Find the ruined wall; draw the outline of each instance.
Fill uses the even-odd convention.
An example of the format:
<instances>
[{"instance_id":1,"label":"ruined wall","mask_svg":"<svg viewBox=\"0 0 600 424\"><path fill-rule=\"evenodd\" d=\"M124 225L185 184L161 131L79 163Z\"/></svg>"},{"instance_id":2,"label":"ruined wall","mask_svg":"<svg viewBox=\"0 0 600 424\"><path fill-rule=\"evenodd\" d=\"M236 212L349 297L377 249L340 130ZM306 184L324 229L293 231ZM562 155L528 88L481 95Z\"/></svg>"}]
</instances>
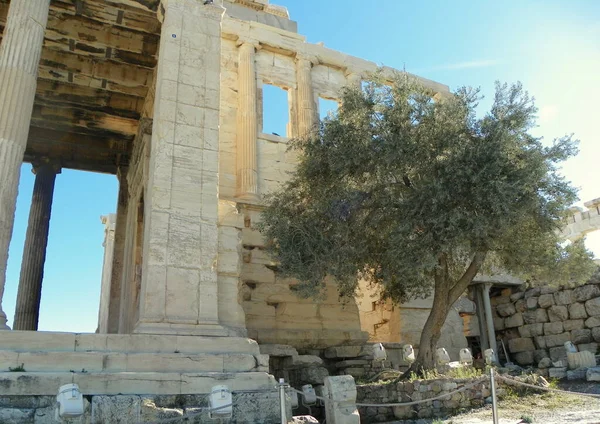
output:
<instances>
[{"instance_id":1,"label":"ruined wall","mask_svg":"<svg viewBox=\"0 0 600 424\"><path fill-rule=\"evenodd\" d=\"M418 350L422 329L430 313L433 299L415 299L400 305L395 305L390 300L382 301L378 288L369 286L366 282L360 281L360 293L357 298L357 302L360 315L361 329L369 334L369 342L380 342L410 344ZM453 360L458 360L458 353L460 349L467 346L462 318L458 315L471 308L469 299L461 299L451 307L442 331L438 346L446 348L449 354Z\"/></svg>"},{"instance_id":2,"label":"ruined wall","mask_svg":"<svg viewBox=\"0 0 600 424\"><path fill-rule=\"evenodd\" d=\"M249 201L241 202L236 199L236 159L238 96L239 50L235 36L227 35L222 38L221 89L219 156L220 223L219 232L219 283L239 284L238 299L230 299L230 305L242 305L248 336L262 343L285 343L301 349L320 348L351 342L365 341L367 337L361 330L357 306L353 299L339 299L335 285L328 285L326 298L320 301L298 298L290 288L295 282L277 277L274 265L264 250L264 241L256 226L260 219L260 203ZM257 185L260 196L278 188L295 168L297 154L288 151L288 139L298 135L298 92L296 60L293 54L260 47L255 54L257 89L258 136L257 141ZM263 88L266 83L286 90L288 98L288 121L286 134L276 135L263 133ZM343 70L316 64L312 69L314 108L318 112L318 97L338 98L347 81ZM287 31L284 36L300 42L302 37ZM229 25L246 27L239 21L229 18ZM274 32L274 36L281 37L283 33ZM266 27L257 27L266 32Z\"/></svg>"},{"instance_id":3,"label":"ruined wall","mask_svg":"<svg viewBox=\"0 0 600 424\"><path fill-rule=\"evenodd\" d=\"M490 382L485 380L462 392L454 394L444 399L412 406L396 407L360 407L359 411L362 423L390 422L394 420L413 420L434 417L443 417L451 415L460 409L483 406L486 398L490 395ZM357 385L357 403L370 403L374 404L408 402L432 398L453 392L469 384L476 382L476 379L438 379L434 380L418 380L393 384Z\"/></svg>"},{"instance_id":4,"label":"ruined wall","mask_svg":"<svg viewBox=\"0 0 600 424\"><path fill-rule=\"evenodd\" d=\"M548 368L548 357L553 363L566 358L565 342L572 341L580 351L587 350L596 353L600 342L600 285L595 283L572 288L539 287L513 293L505 292L492 298L495 330L504 342L513 361L524 366L539 366L542 359L546 365L541 368Z\"/></svg>"}]
</instances>

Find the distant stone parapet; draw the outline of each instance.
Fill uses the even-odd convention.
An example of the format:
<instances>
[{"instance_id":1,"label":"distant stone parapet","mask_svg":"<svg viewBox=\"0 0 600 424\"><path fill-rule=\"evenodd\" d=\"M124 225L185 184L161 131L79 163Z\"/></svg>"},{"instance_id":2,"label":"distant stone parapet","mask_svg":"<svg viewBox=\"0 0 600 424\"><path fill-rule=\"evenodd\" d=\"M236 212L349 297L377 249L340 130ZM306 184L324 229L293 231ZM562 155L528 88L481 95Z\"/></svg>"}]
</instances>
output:
<instances>
[{"instance_id":1,"label":"distant stone parapet","mask_svg":"<svg viewBox=\"0 0 600 424\"><path fill-rule=\"evenodd\" d=\"M587 210L577 207L570 208L571 213L566 220L565 226L561 232L561 236L570 241L575 241L583 237L589 233L600 229L600 198L597 198L584 203Z\"/></svg>"},{"instance_id":2,"label":"distant stone parapet","mask_svg":"<svg viewBox=\"0 0 600 424\"><path fill-rule=\"evenodd\" d=\"M290 18L289 13L286 7L277 5L273 5L269 4L269 0L230 0L234 3L240 4L250 8L274 15L282 17L288 19Z\"/></svg>"}]
</instances>

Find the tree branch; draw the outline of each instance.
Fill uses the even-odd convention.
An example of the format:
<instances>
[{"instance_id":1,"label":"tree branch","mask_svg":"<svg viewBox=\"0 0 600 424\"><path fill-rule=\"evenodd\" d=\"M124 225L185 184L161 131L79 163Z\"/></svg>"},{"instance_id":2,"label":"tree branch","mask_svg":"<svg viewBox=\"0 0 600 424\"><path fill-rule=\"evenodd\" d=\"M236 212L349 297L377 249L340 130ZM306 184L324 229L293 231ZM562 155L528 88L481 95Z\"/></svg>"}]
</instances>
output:
<instances>
[{"instance_id":1,"label":"tree branch","mask_svg":"<svg viewBox=\"0 0 600 424\"><path fill-rule=\"evenodd\" d=\"M448 304L453 304L464 292L468 286L472 281L481 268L485 259L487 255L487 250L476 252L469 266L463 275L454 285L451 289L448 294Z\"/></svg>"}]
</instances>

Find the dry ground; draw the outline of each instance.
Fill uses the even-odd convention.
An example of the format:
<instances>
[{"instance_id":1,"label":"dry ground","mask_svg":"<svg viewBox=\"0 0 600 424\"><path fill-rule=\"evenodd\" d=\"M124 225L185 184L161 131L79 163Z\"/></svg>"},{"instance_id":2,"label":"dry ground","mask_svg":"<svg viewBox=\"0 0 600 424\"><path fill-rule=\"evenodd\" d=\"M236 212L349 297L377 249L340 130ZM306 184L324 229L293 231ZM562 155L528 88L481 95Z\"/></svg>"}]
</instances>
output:
<instances>
[{"instance_id":1,"label":"dry ground","mask_svg":"<svg viewBox=\"0 0 600 424\"><path fill-rule=\"evenodd\" d=\"M549 424L576 423L587 424L600 424L600 398L594 398L575 395L566 395L553 393L531 394L520 396L514 393L508 393L498 406L499 424L513 424L527 422ZM449 424L480 424L492 422L492 414L491 405L481 409L462 414L439 422ZM580 382L566 382L559 385L559 389L589 393L600 394L600 384Z\"/></svg>"}]
</instances>

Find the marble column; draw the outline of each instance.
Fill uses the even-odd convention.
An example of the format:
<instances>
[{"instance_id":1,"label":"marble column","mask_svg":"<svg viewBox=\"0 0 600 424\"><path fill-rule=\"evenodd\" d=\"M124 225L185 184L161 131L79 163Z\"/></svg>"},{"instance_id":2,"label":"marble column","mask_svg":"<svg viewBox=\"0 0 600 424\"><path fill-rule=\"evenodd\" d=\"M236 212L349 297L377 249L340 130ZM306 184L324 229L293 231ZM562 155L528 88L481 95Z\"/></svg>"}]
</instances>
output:
<instances>
[{"instance_id":1,"label":"marble column","mask_svg":"<svg viewBox=\"0 0 600 424\"><path fill-rule=\"evenodd\" d=\"M317 111L312 83L312 69L313 65L316 61L316 59L299 54L296 59L297 83L298 115L298 129L300 137L304 136L313 131L317 123Z\"/></svg>"},{"instance_id":2,"label":"marble column","mask_svg":"<svg viewBox=\"0 0 600 424\"><path fill-rule=\"evenodd\" d=\"M257 122L257 85L255 65L255 58L256 44L250 41L241 39L238 41L239 51L238 82L237 140L236 147L236 166L237 170L236 183L236 199L254 201L258 200L257 166L257 135L258 131Z\"/></svg>"},{"instance_id":3,"label":"marble column","mask_svg":"<svg viewBox=\"0 0 600 424\"><path fill-rule=\"evenodd\" d=\"M108 310L107 333L119 333L119 325L121 309L123 269L125 260L125 250L127 230L127 222L129 199L129 189L127 177L127 168L119 169L118 175L119 181L119 188L116 219L114 237L114 241L110 281L110 294Z\"/></svg>"},{"instance_id":4,"label":"marble column","mask_svg":"<svg viewBox=\"0 0 600 424\"><path fill-rule=\"evenodd\" d=\"M488 337L489 341L490 348L494 351L495 357L498 358L498 353L492 312L490 298L489 293L491 288L491 284L481 284L482 289L484 308L486 320Z\"/></svg>"},{"instance_id":5,"label":"marble column","mask_svg":"<svg viewBox=\"0 0 600 424\"><path fill-rule=\"evenodd\" d=\"M102 245L104 249L104 253L102 274L98 321L97 333L106 334L108 327L108 320L110 300L112 269L114 249L116 218L116 214L110 214L101 216L101 221L105 228L105 237Z\"/></svg>"},{"instance_id":6,"label":"marble column","mask_svg":"<svg viewBox=\"0 0 600 424\"><path fill-rule=\"evenodd\" d=\"M0 49L0 182L0 255L0 330L9 329L6 324L6 316L1 307L5 283L8 258L8 251L13 228L18 184L20 176L20 169L27 141L37 81L37 72L48 14L50 0L11 0Z\"/></svg>"},{"instance_id":7,"label":"marble column","mask_svg":"<svg viewBox=\"0 0 600 424\"><path fill-rule=\"evenodd\" d=\"M44 266L46 254L53 196L56 176L60 169L56 165L47 161L35 164L33 170L36 175L23 255L14 322L14 330L23 330L36 331L38 327L39 314Z\"/></svg>"}]
</instances>

